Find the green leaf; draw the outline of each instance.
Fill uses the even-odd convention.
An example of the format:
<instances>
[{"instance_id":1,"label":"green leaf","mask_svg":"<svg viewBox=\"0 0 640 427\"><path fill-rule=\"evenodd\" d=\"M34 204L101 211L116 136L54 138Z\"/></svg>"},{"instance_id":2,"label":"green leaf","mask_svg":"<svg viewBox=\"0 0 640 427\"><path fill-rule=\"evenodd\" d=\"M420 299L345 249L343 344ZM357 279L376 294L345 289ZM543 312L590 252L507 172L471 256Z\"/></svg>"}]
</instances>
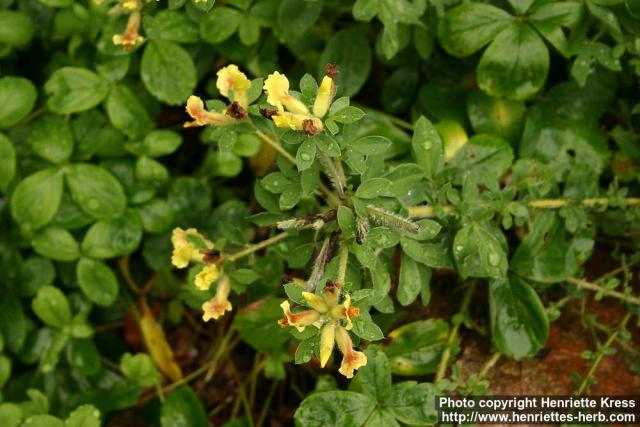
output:
<instances>
[{"instance_id":1,"label":"green leaf","mask_svg":"<svg viewBox=\"0 0 640 427\"><path fill-rule=\"evenodd\" d=\"M397 420L405 424L419 426L436 424L438 415L435 401L439 392L433 384L427 383L418 384L414 381L409 381L394 384L391 388L391 391L384 403L386 407Z\"/></svg>"},{"instance_id":2,"label":"green leaf","mask_svg":"<svg viewBox=\"0 0 640 427\"><path fill-rule=\"evenodd\" d=\"M79 163L71 165L66 175L66 179L74 201L88 214L97 219L105 219L116 218L123 214L126 204L126 196L121 184L112 174L102 167L91 164Z\"/></svg>"},{"instance_id":3,"label":"green leaf","mask_svg":"<svg viewBox=\"0 0 640 427\"><path fill-rule=\"evenodd\" d=\"M110 86L108 81L97 74L84 68L72 67L63 67L54 72L44 86L45 91L49 97L48 102L48 106L51 111L61 114L66 114L75 113L93 108L97 105L107 96Z\"/></svg>"},{"instance_id":4,"label":"green leaf","mask_svg":"<svg viewBox=\"0 0 640 427\"><path fill-rule=\"evenodd\" d=\"M64 427L63 421L53 416L49 415L35 415L29 417L25 420L23 425L31 426L46 427Z\"/></svg>"},{"instance_id":5,"label":"green leaf","mask_svg":"<svg viewBox=\"0 0 640 427\"><path fill-rule=\"evenodd\" d=\"M345 238L352 238L356 236L357 232L356 224L355 215L351 209L341 204L338 209L337 214L337 218L338 224Z\"/></svg>"},{"instance_id":6,"label":"green leaf","mask_svg":"<svg viewBox=\"0 0 640 427\"><path fill-rule=\"evenodd\" d=\"M451 163L459 168L463 177L471 177L476 181L484 184L490 188L497 188L500 180L511 167L514 157L513 151L509 143L500 138L494 136L493 135L475 135L459 150Z\"/></svg>"},{"instance_id":7,"label":"green leaf","mask_svg":"<svg viewBox=\"0 0 640 427\"><path fill-rule=\"evenodd\" d=\"M166 183L169 179L169 172L163 164L156 160L146 156L142 156L137 159L135 167L135 176L138 181L143 182L149 182L155 185L157 184Z\"/></svg>"},{"instance_id":8,"label":"green leaf","mask_svg":"<svg viewBox=\"0 0 640 427\"><path fill-rule=\"evenodd\" d=\"M16 152L11 140L0 132L0 189L8 185L12 181L15 176L16 170Z\"/></svg>"},{"instance_id":9,"label":"green leaf","mask_svg":"<svg viewBox=\"0 0 640 427\"><path fill-rule=\"evenodd\" d=\"M52 262L48 259L36 256L23 260L18 269L18 278L20 285L16 290L19 295L29 297L35 295L38 289L43 286L52 284L56 276L55 268Z\"/></svg>"},{"instance_id":10,"label":"green leaf","mask_svg":"<svg viewBox=\"0 0 640 427\"><path fill-rule=\"evenodd\" d=\"M200 22L200 34L203 40L206 42L214 45L222 42L227 39L236 32L239 24L241 15L237 10L226 7L215 7L212 11L203 16Z\"/></svg>"},{"instance_id":11,"label":"green leaf","mask_svg":"<svg viewBox=\"0 0 640 427\"><path fill-rule=\"evenodd\" d=\"M282 310L280 307L281 299L270 296L268 296L239 311L233 320L234 324L243 340L257 350L270 354L281 352L284 344L288 340L290 336L288 332L284 330L277 324L277 320L282 317Z\"/></svg>"},{"instance_id":12,"label":"green leaf","mask_svg":"<svg viewBox=\"0 0 640 427\"><path fill-rule=\"evenodd\" d=\"M330 118L336 122L346 124L351 124L356 122L363 118L365 114L360 108L349 106L331 114Z\"/></svg>"},{"instance_id":13,"label":"green leaf","mask_svg":"<svg viewBox=\"0 0 640 427\"><path fill-rule=\"evenodd\" d=\"M49 326L59 329L61 329L71 322L71 311L68 300L61 290L52 286L45 286L39 290L36 296L32 301L32 307L35 313L42 322Z\"/></svg>"},{"instance_id":14,"label":"green leaf","mask_svg":"<svg viewBox=\"0 0 640 427\"><path fill-rule=\"evenodd\" d=\"M508 141L513 145L519 142L523 127L526 110L524 102L497 98L493 98L480 91L475 91L468 96L467 107L470 121L476 133L486 133L498 136Z\"/></svg>"},{"instance_id":15,"label":"green leaf","mask_svg":"<svg viewBox=\"0 0 640 427\"><path fill-rule=\"evenodd\" d=\"M392 331L388 335L390 343L384 350L390 360L392 373L399 375L413 376L430 374L436 371L440 362L441 354L446 345L446 341L449 331L449 325L442 319L429 319L406 324Z\"/></svg>"},{"instance_id":16,"label":"green leaf","mask_svg":"<svg viewBox=\"0 0 640 427\"><path fill-rule=\"evenodd\" d=\"M33 150L44 159L54 163L61 163L69 159L73 151L74 137L68 122L61 116L53 114L47 114L37 120L34 124L29 138L29 142Z\"/></svg>"},{"instance_id":17,"label":"green leaf","mask_svg":"<svg viewBox=\"0 0 640 427\"><path fill-rule=\"evenodd\" d=\"M160 199L153 199L137 208L140 216L144 230L151 233L162 233L168 231L174 223L175 219L175 215L173 210L167 201Z\"/></svg>"},{"instance_id":18,"label":"green leaf","mask_svg":"<svg viewBox=\"0 0 640 427\"><path fill-rule=\"evenodd\" d=\"M133 92L127 86L119 85L112 90L107 99L106 108L109 118L114 127L133 139L140 138L149 132L154 128L154 124L143 106Z\"/></svg>"},{"instance_id":19,"label":"green leaf","mask_svg":"<svg viewBox=\"0 0 640 427\"><path fill-rule=\"evenodd\" d=\"M337 157L341 155L341 150L339 145L335 138L331 136L326 133L322 133L313 137L316 141L316 145L318 149L327 155L333 157Z\"/></svg>"},{"instance_id":20,"label":"green leaf","mask_svg":"<svg viewBox=\"0 0 640 427\"><path fill-rule=\"evenodd\" d=\"M13 10L0 10L0 44L15 47L21 47L27 45L31 40L34 34L34 25L32 20L29 15L21 11Z\"/></svg>"},{"instance_id":21,"label":"green leaf","mask_svg":"<svg viewBox=\"0 0 640 427\"><path fill-rule=\"evenodd\" d=\"M388 190L390 186L390 181L384 178L373 178L366 181L362 182L356 191L355 196L365 199L372 199L381 196L385 195Z\"/></svg>"},{"instance_id":22,"label":"green leaf","mask_svg":"<svg viewBox=\"0 0 640 427\"><path fill-rule=\"evenodd\" d=\"M512 257L511 266L512 271L522 277L542 283L556 283L561 282L574 275L578 272L580 265L577 248L586 245L591 248L594 241L577 238L572 242L567 241L565 237L566 231L563 223L554 212L542 212L536 216L531 226L531 230L524 238Z\"/></svg>"},{"instance_id":23,"label":"green leaf","mask_svg":"<svg viewBox=\"0 0 640 427\"><path fill-rule=\"evenodd\" d=\"M57 261L73 261L78 258L79 254L78 244L70 232L63 228L56 226L49 226L36 233L31 241L34 250L39 254Z\"/></svg>"},{"instance_id":24,"label":"green leaf","mask_svg":"<svg viewBox=\"0 0 640 427\"><path fill-rule=\"evenodd\" d=\"M318 76L324 75L324 68L327 63L335 63L340 73L339 73L336 79L336 85L340 94L344 96L352 96L360 90L368 78L371 67L372 53L368 41L364 35L356 30L349 29L335 33L326 45L322 53L318 62Z\"/></svg>"},{"instance_id":25,"label":"green leaf","mask_svg":"<svg viewBox=\"0 0 640 427\"><path fill-rule=\"evenodd\" d=\"M412 303L417 297L421 290L427 287L428 290L431 277L431 270L427 267L418 263L404 253L402 253L398 287L396 293L398 301L401 305L406 306Z\"/></svg>"},{"instance_id":26,"label":"green leaf","mask_svg":"<svg viewBox=\"0 0 640 427\"><path fill-rule=\"evenodd\" d=\"M260 37L260 23L259 19L252 15L243 15L239 22L238 31L238 35L240 39L243 44L249 46L253 45L257 43Z\"/></svg>"},{"instance_id":27,"label":"green leaf","mask_svg":"<svg viewBox=\"0 0 640 427\"><path fill-rule=\"evenodd\" d=\"M27 333L26 317L24 311L21 301L11 292L7 292L0 301L0 328L4 340L5 340L7 349L17 354L23 347Z\"/></svg>"},{"instance_id":28,"label":"green leaf","mask_svg":"<svg viewBox=\"0 0 640 427\"><path fill-rule=\"evenodd\" d=\"M479 87L488 94L495 97L503 97L516 100L524 100L533 96L541 89L545 82L549 66L549 53L543 41L527 23L514 23L500 32L482 56L477 69L477 78Z\"/></svg>"},{"instance_id":29,"label":"green leaf","mask_svg":"<svg viewBox=\"0 0 640 427\"><path fill-rule=\"evenodd\" d=\"M619 43L623 41L623 33L616 15L610 8L597 4L597 1L590 0L585 2L590 13L599 20L602 25L606 28L615 41Z\"/></svg>"},{"instance_id":30,"label":"green leaf","mask_svg":"<svg viewBox=\"0 0 640 427\"><path fill-rule=\"evenodd\" d=\"M296 162L298 170L301 171L305 170L311 167L315 159L316 151L316 145L314 139L310 138L306 138L298 148L296 156Z\"/></svg>"},{"instance_id":31,"label":"green leaf","mask_svg":"<svg viewBox=\"0 0 640 427\"><path fill-rule=\"evenodd\" d=\"M453 56L462 57L470 55L479 50L493 40L495 36L512 22L513 17L503 10L489 4L469 2L450 9L438 24L438 33L440 41L445 50Z\"/></svg>"},{"instance_id":32,"label":"green leaf","mask_svg":"<svg viewBox=\"0 0 640 427\"><path fill-rule=\"evenodd\" d=\"M126 377L134 380L138 384L143 387L149 387L160 384L161 377L153 361L149 355L145 353L138 353L134 355L126 353L121 358L120 365L122 372Z\"/></svg>"},{"instance_id":33,"label":"green leaf","mask_svg":"<svg viewBox=\"0 0 640 427\"><path fill-rule=\"evenodd\" d=\"M417 163L423 170L427 178L433 178L440 170L443 166L443 146L441 138L433 125L426 117L420 117L415 124L415 128L412 140L413 153Z\"/></svg>"},{"instance_id":34,"label":"green leaf","mask_svg":"<svg viewBox=\"0 0 640 427\"><path fill-rule=\"evenodd\" d=\"M458 271L463 278L472 277L489 277L499 279L505 277L507 272L508 264L506 249L506 241L500 231L487 223L483 224L478 224L474 223L464 227L457 232L453 244L453 251L457 266Z\"/></svg>"},{"instance_id":35,"label":"green leaf","mask_svg":"<svg viewBox=\"0 0 640 427\"><path fill-rule=\"evenodd\" d=\"M323 2L301 2L297 0L283 0L279 2L277 14L277 21L279 30L281 30L286 40L292 40L296 37L302 36L317 20L320 16L323 6Z\"/></svg>"},{"instance_id":36,"label":"green leaf","mask_svg":"<svg viewBox=\"0 0 640 427\"><path fill-rule=\"evenodd\" d=\"M100 355L96 346L92 339L72 339L67 342L66 349L66 359L70 366L76 372L88 376L97 374L101 369ZM77 336L79 328L75 327L74 331Z\"/></svg>"},{"instance_id":37,"label":"green leaf","mask_svg":"<svg viewBox=\"0 0 640 427\"><path fill-rule=\"evenodd\" d=\"M422 243L403 235L400 242L403 250L407 255L416 261L432 268L453 268L453 262L450 251L446 240L442 240L431 243Z\"/></svg>"},{"instance_id":38,"label":"green leaf","mask_svg":"<svg viewBox=\"0 0 640 427\"><path fill-rule=\"evenodd\" d=\"M0 404L0 425L7 427L18 427L22 424L23 413L22 409L17 404L5 402Z\"/></svg>"},{"instance_id":39,"label":"green leaf","mask_svg":"<svg viewBox=\"0 0 640 427\"><path fill-rule=\"evenodd\" d=\"M51 168L38 171L24 179L16 186L11 199L11 213L14 219L20 226L23 231L28 234L41 227L51 222L59 208L62 197L63 187L63 178L61 173L57 169Z\"/></svg>"},{"instance_id":40,"label":"green leaf","mask_svg":"<svg viewBox=\"0 0 640 427\"><path fill-rule=\"evenodd\" d=\"M384 335L381 329L373 321L365 319L360 317L357 317L352 320L353 324L352 332L356 335L365 340L370 341L377 341L383 339Z\"/></svg>"},{"instance_id":41,"label":"green leaf","mask_svg":"<svg viewBox=\"0 0 640 427\"><path fill-rule=\"evenodd\" d=\"M544 307L535 291L526 283L517 277L511 275L508 279L491 281L489 287L489 296L492 338L494 343L500 352L518 360L536 354L542 347L548 336L549 328L549 323Z\"/></svg>"},{"instance_id":42,"label":"green leaf","mask_svg":"<svg viewBox=\"0 0 640 427\"><path fill-rule=\"evenodd\" d=\"M103 262L86 258L81 258L77 265L76 272L79 286L90 301L102 306L110 306L116 301L118 294L119 287L117 279L112 270Z\"/></svg>"},{"instance_id":43,"label":"green leaf","mask_svg":"<svg viewBox=\"0 0 640 427\"><path fill-rule=\"evenodd\" d=\"M128 209L122 217L114 220L99 220L88 229L82 242L82 248L83 254L92 258L111 258L120 255L125 255L135 251L138 247L142 238L143 233L141 220L135 210Z\"/></svg>"},{"instance_id":44,"label":"green leaf","mask_svg":"<svg viewBox=\"0 0 640 427\"><path fill-rule=\"evenodd\" d=\"M200 427L208 424L206 414L201 402L193 391L189 386L184 386L170 393L162 406L160 421L161 427Z\"/></svg>"},{"instance_id":45,"label":"green leaf","mask_svg":"<svg viewBox=\"0 0 640 427\"><path fill-rule=\"evenodd\" d=\"M294 416L295 426L300 427L350 426L361 426L369 417L376 407L376 402L370 398L362 394L349 391L332 390L332 391L313 393L302 402L296 411Z\"/></svg>"},{"instance_id":46,"label":"green leaf","mask_svg":"<svg viewBox=\"0 0 640 427\"><path fill-rule=\"evenodd\" d=\"M92 405L86 404L78 407L73 411L71 413L65 422L65 427L100 427L101 425L100 411Z\"/></svg>"},{"instance_id":47,"label":"green leaf","mask_svg":"<svg viewBox=\"0 0 640 427\"><path fill-rule=\"evenodd\" d=\"M351 148L356 152L366 155L372 155L383 154L390 148L392 144L390 140L383 136L375 135L371 135L360 138L356 140L351 144Z\"/></svg>"},{"instance_id":48,"label":"green leaf","mask_svg":"<svg viewBox=\"0 0 640 427\"><path fill-rule=\"evenodd\" d=\"M161 10L153 16L153 19L144 19L144 26L146 36L151 40L160 40L181 43L196 43L199 39L199 32L197 27L187 14L179 11L171 10ZM145 18L149 18L147 15Z\"/></svg>"},{"instance_id":49,"label":"green leaf","mask_svg":"<svg viewBox=\"0 0 640 427\"><path fill-rule=\"evenodd\" d=\"M21 77L7 76L0 79L0 99L2 99L2 103L0 103L0 129L6 129L16 124L30 113L34 106L37 98L37 92L35 87L31 81Z\"/></svg>"},{"instance_id":50,"label":"green leaf","mask_svg":"<svg viewBox=\"0 0 640 427\"><path fill-rule=\"evenodd\" d=\"M146 46L142 57L140 75L143 82L151 94L170 105L179 105L185 102L192 93L197 83L195 66L191 57L183 48L173 42L163 41L151 41Z\"/></svg>"},{"instance_id":51,"label":"green leaf","mask_svg":"<svg viewBox=\"0 0 640 427\"><path fill-rule=\"evenodd\" d=\"M384 402L390 391L392 382L390 366L388 358L386 354L378 349L377 346L370 346L364 351L368 361L365 366L358 369L356 374L350 386L355 391L360 391L378 402Z\"/></svg>"}]
</instances>

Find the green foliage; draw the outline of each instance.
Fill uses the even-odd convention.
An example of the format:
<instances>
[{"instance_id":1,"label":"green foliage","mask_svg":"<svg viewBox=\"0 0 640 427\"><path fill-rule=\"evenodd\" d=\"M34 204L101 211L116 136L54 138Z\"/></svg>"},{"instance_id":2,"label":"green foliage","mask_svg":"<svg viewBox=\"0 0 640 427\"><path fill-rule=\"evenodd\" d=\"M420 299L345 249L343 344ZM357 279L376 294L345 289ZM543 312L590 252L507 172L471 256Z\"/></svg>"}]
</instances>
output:
<instances>
[{"instance_id":1,"label":"green foliage","mask_svg":"<svg viewBox=\"0 0 640 427\"><path fill-rule=\"evenodd\" d=\"M570 1L283 0L167 0L0 0L0 353L0 426L95 427L141 415L148 425L175 426L282 424L279 413L293 413L296 426L422 425L435 423L435 395L489 392L485 371L463 378L455 361L464 343L458 331L492 344L490 350L519 361L534 357L546 344L550 327L565 303L593 291L596 298L616 298L635 310L639 299L629 283L639 236L640 12L637 1ZM586 281L597 249L610 254L623 266L610 277ZM287 410L272 409L278 388L287 387ZM298 370L323 370L314 388ZM586 354L593 363L614 347L609 344ZM287 84L274 89L274 71L287 76ZM336 386L333 371L354 379ZM221 397L206 391L220 389L234 393Z\"/></svg>"}]
</instances>

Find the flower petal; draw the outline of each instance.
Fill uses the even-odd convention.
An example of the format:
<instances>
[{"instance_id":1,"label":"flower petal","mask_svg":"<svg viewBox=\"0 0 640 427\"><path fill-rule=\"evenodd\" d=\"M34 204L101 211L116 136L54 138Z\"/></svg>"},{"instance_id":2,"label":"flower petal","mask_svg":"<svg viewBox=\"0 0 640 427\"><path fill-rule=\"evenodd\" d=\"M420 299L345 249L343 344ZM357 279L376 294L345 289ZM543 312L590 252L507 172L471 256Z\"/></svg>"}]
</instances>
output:
<instances>
[{"instance_id":1,"label":"flower petal","mask_svg":"<svg viewBox=\"0 0 640 427\"><path fill-rule=\"evenodd\" d=\"M317 311L321 313L325 313L328 309L328 306L323 298L313 293L309 292L302 292L302 296L305 300L307 302L308 306Z\"/></svg>"},{"instance_id":2,"label":"flower petal","mask_svg":"<svg viewBox=\"0 0 640 427\"><path fill-rule=\"evenodd\" d=\"M291 310L289 301L284 300L280 306L282 309L285 317L279 321L279 324L284 327L291 326L295 327L300 332L304 331L305 327L310 325L317 324L321 314L314 310L307 310L294 313Z\"/></svg>"},{"instance_id":3,"label":"flower petal","mask_svg":"<svg viewBox=\"0 0 640 427\"><path fill-rule=\"evenodd\" d=\"M195 277L195 284L198 289L204 291L208 290L213 283L220 277L221 271L216 264L209 264L204 267Z\"/></svg>"},{"instance_id":4,"label":"flower petal","mask_svg":"<svg viewBox=\"0 0 640 427\"><path fill-rule=\"evenodd\" d=\"M334 82L332 78L325 75L318 90L315 102L313 108L313 114L317 117L323 117L328 110L332 100L334 93Z\"/></svg>"},{"instance_id":5,"label":"flower petal","mask_svg":"<svg viewBox=\"0 0 640 427\"><path fill-rule=\"evenodd\" d=\"M335 343L335 339L336 327L335 323L331 322L324 325L321 330L320 345L320 363L321 367L324 367L328 361L333 351Z\"/></svg>"},{"instance_id":6,"label":"flower petal","mask_svg":"<svg viewBox=\"0 0 640 427\"><path fill-rule=\"evenodd\" d=\"M230 98L229 93L233 92L233 100L246 110L248 107L248 95L247 93L251 85L251 81L247 78L245 74L239 70L238 66L234 64L231 64L217 71L217 77L216 86L222 96Z\"/></svg>"},{"instance_id":7,"label":"flower petal","mask_svg":"<svg viewBox=\"0 0 640 427\"><path fill-rule=\"evenodd\" d=\"M300 101L289 94L289 82L286 76L276 71L268 76L264 83L263 87L267 94L267 101L268 103L277 107L279 111L284 111L285 106L289 112L296 114L308 115L309 113L308 108Z\"/></svg>"},{"instance_id":8,"label":"flower petal","mask_svg":"<svg viewBox=\"0 0 640 427\"><path fill-rule=\"evenodd\" d=\"M348 378L352 378L355 370L366 365L367 361L366 355L364 353L354 350L352 342L348 332L345 328L338 326L336 330L336 341L343 355L343 357L339 372Z\"/></svg>"}]
</instances>

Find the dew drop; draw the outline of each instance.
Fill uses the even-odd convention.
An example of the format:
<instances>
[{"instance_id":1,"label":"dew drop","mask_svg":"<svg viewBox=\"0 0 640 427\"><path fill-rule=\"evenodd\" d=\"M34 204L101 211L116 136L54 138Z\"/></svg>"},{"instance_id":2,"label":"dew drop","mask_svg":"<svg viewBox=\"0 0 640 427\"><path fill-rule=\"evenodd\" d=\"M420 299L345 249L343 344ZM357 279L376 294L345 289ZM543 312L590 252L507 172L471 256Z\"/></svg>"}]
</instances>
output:
<instances>
[{"instance_id":1,"label":"dew drop","mask_svg":"<svg viewBox=\"0 0 640 427\"><path fill-rule=\"evenodd\" d=\"M301 155L301 159L305 161L307 161L311 160L311 156L310 155L306 153L302 153Z\"/></svg>"},{"instance_id":2,"label":"dew drop","mask_svg":"<svg viewBox=\"0 0 640 427\"><path fill-rule=\"evenodd\" d=\"M495 252L490 254L488 259L489 263L493 266L497 266L499 264L500 260L500 256L496 253Z\"/></svg>"},{"instance_id":3,"label":"dew drop","mask_svg":"<svg viewBox=\"0 0 640 427\"><path fill-rule=\"evenodd\" d=\"M424 150L430 150L432 146L432 142L429 140L426 141L421 144L421 145Z\"/></svg>"},{"instance_id":4,"label":"dew drop","mask_svg":"<svg viewBox=\"0 0 640 427\"><path fill-rule=\"evenodd\" d=\"M88 201L88 205L89 209L93 210L97 210L100 206L100 204L98 201L98 200L92 198Z\"/></svg>"}]
</instances>

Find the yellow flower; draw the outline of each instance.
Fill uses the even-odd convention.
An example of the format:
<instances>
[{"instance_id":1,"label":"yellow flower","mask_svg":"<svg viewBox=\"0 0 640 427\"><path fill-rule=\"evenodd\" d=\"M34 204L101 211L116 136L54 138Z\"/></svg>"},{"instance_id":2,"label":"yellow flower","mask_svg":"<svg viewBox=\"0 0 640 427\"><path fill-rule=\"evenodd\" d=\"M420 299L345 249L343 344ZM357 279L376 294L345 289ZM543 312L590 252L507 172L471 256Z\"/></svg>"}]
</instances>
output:
<instances>
[{"instance_id":1,"label":"yellow flower","mask_svg":"<svg viewBox=\"0 0 640 427\"><path fill-rule=\"evenodd\" d=\"M230 292L230 280L227 275L223 275L217 287L215 296L210 300L204 303L202 307L203 313L203 321L207 322L211 319L216 320L225 314L226 311L232 311L232 306L228 299L228 296Z\"/></svg>"},{"instance_id":2,"label":"yellow flower","mask_svg":"<svg viewBox=\"0 0 640 427\"><path fill-rule=\"evenodd\" d=\"M306 326L312 325L319 327L318 321L320 318L320 313L314 310L307 310L294 313L292 312L288 301L283 301L280 306L283 310L285 317L279 320L279 324L283 327L294 326L299 332L303 332Z\"/></svg>"},{"instance_id":3,"label":"yellow flower","mask_svg":"<svg viewBox=\"0 0 640 427\"><path fill-rule=\"evenodd\" d=\"M202 262L204 254L200 251L208 249L213 249L213 243L203 237L196 229L192 228L185 230L178 227L174 229L171 238L173 247L172 260L171 259L172 264L178 268L186 268L191 260Z\"/></svg>"},{"instance_id":4,"label":"yellow flower","mask_svg":"<svg viewBox=\"0 0 640 427\"><path fill-rule=\"evenodd\" d=\"M205 109L203 100L196 96L190 96L187 101L186 110L189 115L194 119L193 121L184 123L183 127L191 127L208 125L221 126L232 124L237 122L237 120L222 113L210 112Z\"/></svg>"},{"instance_id":5,"label":"yellow flower","mask_svg":"<svg viewBox=\"0 0 640 427\"><path fill-rule=\"evenodd\" d=\"M334 321L323 326L321 330L320 343L320 363L321 367L324 367L332 354L335 342L336 325Z\"/></svg>"},{"instance_id":6,"label":"yellow flower","mask_svg":"<svg viewBox=\"0 0 640 427\"><path fill-rule=\"evenodd\" d=\"M332 100L334 93L334 83L333 78L327 75L323 79L317 93L316 99L314 103L313 110L313 114L317 117L323 117L328 110Z\"/></svg>"},{"instance_id":7,"label":"yellow flower","mask_svg":"<svg viewBox=\"0 0 640 427\"><path fill-rule=\"evenodd\" d=\"M278 111L271 117L276 126L282 128L288 128L299 131L304 131L311 135L317 134L323 127L322 122L317 118L310 115L292 113L284 111Z\"/></svg>"},{"instance_id":8,"label":"yellow flower","mask_svg":"<svg viewBox=\"0 0 640 427\"><path fill-rule=\"evenodd\" d=\"M322 313L327 312L328 308L327 304L323 298L313 293L309 292L302 292L302 296L307 303L307 305L317 312Z\"/></svg>"},{"instance_id":9,"label":"yellow flower","mask_svg":"<svg viewBox=\"0 0 640 427\"><path fill-rule=\"evenodd\" d=\"M220 277L221 271L216 264L209 264L204 267L195 277L195 284L198 289L204 291L208 290L212 284Z\"/></svg>"},{"instance_id":10,"label":"yellow flower","mask_svg":"<svg viewBox=\"0 0 640 427\"><path fill-rule=\"evenodd\" d=\"M339 326L336 331L336 341L340 350L343 353L343 357L339 372L347 378L352 378L355 370L366 365L367 363L367 358L364 353L354 350L353 347L352 341L347 330Z\"/></svg>"},{"instance_id":11,"label":"yellow flower","mask_svg":"<svg viewBox=\"0 0 640 427\"><path fill-rule=\"evenodd\" d=\"M125 0L120 2L121 7L130 11L135 11L141 8L142 6L141 1L139 0Z\"/></svg>"},{"instance_id":12,"label":"yellow flower","mask_svg":"<svg viewBox=\"0 0 640 427\"><path fill-rule=\"evenodd\" d=\"M233 92L233 100L246 110L248 107L248 91L251 85L251 82L244 73L240 71L236 65L232 64L217 71L217 77L216 86L221 95L222 95L230 99L229 92Z\"/></svg>"},{"instance_id":13,"label":"yellow flower","mask_svg":"<svg viewBox=\"0 0 640 427\"><path fill-rule=\"evenodd\" d=\"M125 31L122 35L114 35L112 38L112 42L116 45L121 45L126 50L132 49L134 47L138 44L143 42L144 38L139 34L140 25L141 21L141 16L139 11L135 11L129 16L127 24Z\"/></svg>"},{"instance_id":14,"label":"yellow flower","mask_svg":"<svg viewBox=\"0 0 640 427\"><path fill-rule=\"evenodd\" d=\"M276 106L280 112L283 112L285 107L292 113L305 115L309 114L308 108L300 101L289 94L289 82L286 76L276 71L268 76L264 83L264 89L267 94L267 102L272 105Z\"/></svg>"},{"instance_id":15,"label":"yellow flower","mask_svg":"<svg viewBox=\"0 0 640 427\"><path fill-rule=\"evenodd\" d=\"M278 322L282 327L293 326L300 332L304 331L306 326L312 325L320 329L320 364L322 368L328 362L336 342L344 355L340 372L349 378L353 377L353 371L366 364L366 356L362 353L354 350L351 340L347 331L352 328L351 318L360 315L358 307L351 307L351 297L347 293L342 303L339 302L341 291L340 285L328 281L323 290L321 295L309 292L303 292L302 296L310 310L292 313L289 302L285 301L281 304L285 317ZM341 326L344 321L346 326Z\"/></svg>"}]
</instances>

